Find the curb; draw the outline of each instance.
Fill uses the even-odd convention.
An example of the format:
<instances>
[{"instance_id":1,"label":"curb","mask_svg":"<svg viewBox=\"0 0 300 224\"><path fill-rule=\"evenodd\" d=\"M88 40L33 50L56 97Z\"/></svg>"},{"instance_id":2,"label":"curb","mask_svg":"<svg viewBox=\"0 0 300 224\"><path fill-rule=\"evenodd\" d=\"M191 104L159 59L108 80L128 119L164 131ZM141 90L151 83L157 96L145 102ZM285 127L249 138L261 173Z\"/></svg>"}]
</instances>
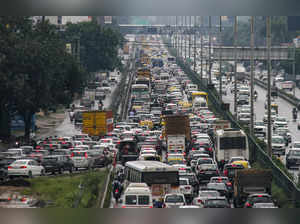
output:
<instances>
[{"instance_id":1,"label":"curb","mask_svg":"<svg viewBox=\"0 0 300 224\"><path fill-rule=\"evenodd\" d=\"M104 208L104 204L107 196L108 190L108 186L110 182L111 178L111 175L114 167L112 165L109 172L109 173L106 179L105 190L102 196L103 196L101 200L100 207L100 208Z\"/></svg>"}]
</instances>

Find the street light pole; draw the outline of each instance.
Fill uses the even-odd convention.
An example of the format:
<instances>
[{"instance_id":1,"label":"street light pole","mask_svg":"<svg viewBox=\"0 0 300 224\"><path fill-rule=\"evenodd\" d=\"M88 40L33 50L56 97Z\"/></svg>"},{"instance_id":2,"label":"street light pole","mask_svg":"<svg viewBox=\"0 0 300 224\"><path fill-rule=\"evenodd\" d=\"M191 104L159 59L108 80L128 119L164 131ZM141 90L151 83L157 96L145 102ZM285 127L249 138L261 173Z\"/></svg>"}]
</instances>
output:
<instances>
[{"instance_id":1,"label":"street light pole","mask_svg":"<svg viewBox=\"0 0 300 224\"><path fill-rule=\"evenodd\" d=\"M234 27L234 110L235 116L237 119L237 34L238 18L239 17L235 16Z\"/></svg>"},{"instance_id":2,"label":"street light pole","mask_svg":"<svg viewBox=\"0 0 300 224\"><path fill-rule=\"evenodd\" d=\"M194 28L193 32L194 38L194 50L193 48L194 52L194 71L196 74L196 51L197 47L196 49L197 44L196 33L196 22L197 16L194 16Z\"/></svg>"},{"instance_id":3,"label":"street light pole","mask_svg":"<svg viewBox=\"0 0 300 224\"><path fill-rule=\"evenodd\" d=\"M250 58L251 72L251 77L250 81L251 91L250 95L251 95L250 101L251 105L251 115L250 130L250 134L253 135L254 135L254 84L255 86L254 81L254 16L251 16L251 52Z\"/></svg>"},{"instance_id":4,"label":"street light pole","mask_svg":"<svg viewBox=\"0 0 300 224\"><path fill-rule=\"evenodd\" d=\"M181 39L180 43L181 53L180 54L183 58L183 32L182 34L183 26L183 16L181 16L181 22L180 37L180 41Z\"/></svg>"},{"instance_id":5,"label":"street light pole","mask_svg":"<svg viewBox=\"0 0 300 224\"><path fill-rule=\"evenodd\" d=\"M222 24L221 17L220 15L219 23L220 27L219 32L219 41L220 45L219 58L219 93L221 103L222 101L222 63L221 59L222 61L221 56L222 58L221 53L221 35L222 27L221 29Z\"/></svg>"},{"instance_id":6,"label":"street light pole","mask_svg":"<svg viewBox=\"0 0 300 224\"><path fill-rule=\"evenodd\" d=\"M209 66L208 64L209 67L208 70L209 68L209 84L212 84L211 69L211 16L209 16L209 54L208 54L209 56L208 60L209 64L208 62Z\"/></svg>"},{"instance_id":7,"label":"street light pole","mask_svg":"<svg viewBox=\"0 0 300 224\"><path fill-rule=\"evenodd\" d=\"M178 56L178 32L177 27L178 29L177 24L178 26L177 22L178 24L178 18L176 15L175 20L175 36L176 34L175 39L176 37L175 42L176 55Z\"/></svg>"},{"instance_id":8,"label":"street light pole","mask_svg":"<svg viewBox=\"0 0 300 224\"><path fill-rule=\"evenodd\" d=\"M201 66L201 74L200 77L202 82L203 76L203 34L204 33L200 32L200 36L201 40L200 38L201 50L200 54ZM200 29L202 29L203 25L203 18L201 15L201 22Z\"/></svg>"},{"instance_id":9,"label":"street light pole","mask_svg":"<svg viewBox=\"0 0 300 224\"><path fill-rule=\"evenodd\" d=\"M189 59L191 56L191 27L192 23L191 25L192 20L191 22L192 18L192 16L190 16L189 23L189 30L188 28L189 32Z\"/></svg>"},{"instance_id":10,"label":"street light pole","mask_svg":"<svg viewBox=\"0 0 300 224\"><path fill-rule=\"evenodd\" d=\"M184 16L184 57L186 61L187 48L186 50L186 32L187 28L186 30L187 24L187 16Z\"/></svg>"},{"instance_id":11,"label":"street light pole","mask_svg":"<svg viewBox=\"0 0 300 224\"><path fill-rule=\"evenodd\" d=\"M268 154L271 159L272 157L272 141L271 143L272 136L271 109L271 60L270 56L271 52L271 20L270 16L267 16L267 21L266 27L267 25L267 32L266 30L267 36L267 55L268 73L268 85L267 83L268 91L267 95L268 97L268 138Z\"/></svg>"}]
</instances>

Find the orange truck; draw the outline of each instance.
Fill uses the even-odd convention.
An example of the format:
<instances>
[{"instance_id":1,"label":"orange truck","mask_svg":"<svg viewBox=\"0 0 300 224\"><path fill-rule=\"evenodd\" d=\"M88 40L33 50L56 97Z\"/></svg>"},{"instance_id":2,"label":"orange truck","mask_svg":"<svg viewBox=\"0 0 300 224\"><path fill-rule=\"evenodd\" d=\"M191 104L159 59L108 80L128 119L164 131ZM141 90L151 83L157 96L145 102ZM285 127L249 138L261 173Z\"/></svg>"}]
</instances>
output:
<instances>
[{"instance_id":1,"label":"orange truck","mask_svg":"<svg viewBox=\"0 0 300 224\"><path fill-rule=\"evenodd\" d=\"M83 119L83 123L82 132L89 135L90 136L103 136L107 134L108 133L113 131L113 122L114 124L113 117L113 112L111 111L86 111L82 113Z\"/></svg>"}]
</instances>

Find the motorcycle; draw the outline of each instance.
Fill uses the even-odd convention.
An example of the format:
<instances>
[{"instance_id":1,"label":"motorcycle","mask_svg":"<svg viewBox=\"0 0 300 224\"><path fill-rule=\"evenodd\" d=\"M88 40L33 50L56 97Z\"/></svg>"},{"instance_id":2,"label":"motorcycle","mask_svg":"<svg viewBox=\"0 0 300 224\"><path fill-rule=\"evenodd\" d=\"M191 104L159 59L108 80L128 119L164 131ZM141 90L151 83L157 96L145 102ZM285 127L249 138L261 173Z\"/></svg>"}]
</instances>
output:
<instances>
[{"instance_id":1,"label":"motorcycle","mask_svg":"<svg viewBox=\"0 0 300 224\"><path fill-rule=\"evenodd\" d=\"M116 201L117 204L121 196L121 191L119 189L115 189L113 193L113 195Z\"/></svg>"},{"instance_id":2,"label":"motorcycle","mask_svg":"<svg viewBox=\"0 0 300 224\"><path fill-rule=\"evenodd\" d=\"M297 119L297 112L293 112L293 120L296 121Z\"/></svg>"},{"instance_id":3,"label":"motorcycle","mask_svg":"<svg viewBox=\"0 0 300 224\"><path fill-rule=\"evenodd\" d=\"M257 100L257 96L258 98L257 94L254 94L254 99L256 103Z\"/></svg>"}]
</instances>

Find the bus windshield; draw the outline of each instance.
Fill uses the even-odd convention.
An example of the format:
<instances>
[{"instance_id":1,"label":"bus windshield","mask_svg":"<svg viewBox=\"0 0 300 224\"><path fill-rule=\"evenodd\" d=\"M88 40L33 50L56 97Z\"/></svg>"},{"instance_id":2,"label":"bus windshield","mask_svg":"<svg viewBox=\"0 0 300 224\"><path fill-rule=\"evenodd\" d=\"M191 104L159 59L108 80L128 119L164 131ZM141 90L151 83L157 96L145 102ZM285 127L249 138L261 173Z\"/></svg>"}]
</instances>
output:
<instances>
[{"instance_id":1,"label":"bus windshield","mask_svg":"<svg viewBox=\"0 0 300 224\"><path fill-rule=\"evenodd\" d=\"M144 182L150 185L155 184L167 184L178 185L179 179L178 172L144 172L143 174L143 178L142 182Z\"/></svg>"}]
</instances>

